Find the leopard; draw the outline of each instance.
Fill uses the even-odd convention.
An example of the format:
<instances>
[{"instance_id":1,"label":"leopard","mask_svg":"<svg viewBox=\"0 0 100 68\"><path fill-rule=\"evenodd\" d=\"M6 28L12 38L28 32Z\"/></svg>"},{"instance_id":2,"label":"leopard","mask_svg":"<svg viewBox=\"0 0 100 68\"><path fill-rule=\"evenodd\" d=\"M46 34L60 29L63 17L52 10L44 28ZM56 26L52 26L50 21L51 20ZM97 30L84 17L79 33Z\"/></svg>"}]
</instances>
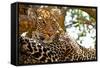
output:
<instances>
[{"instance_id":1,"label":"leopard","mask_svg":"<svg viewBox=\"0 0 100 68\"><path fill-rule=\"evenodd\" d=\"M55 12L53 15L52 12L54 11L51 11L46 8L40 8L33 10L33 8L29 8L27 12L29 12L25 15L19 15L19 34L20 32L18 40L19 46L18 44L19 53L18 58L19 56L18 60L19 58L19 64L33 64L50 63L67 62L80 61L84 61L95 60L97 59L96 48L92 49L93 48L86 48L80 45L69 35L67 31L65 32L59 24L61 17L58 17L63 15L61 15L55 16Z\"/></svg>"}]
</instances>

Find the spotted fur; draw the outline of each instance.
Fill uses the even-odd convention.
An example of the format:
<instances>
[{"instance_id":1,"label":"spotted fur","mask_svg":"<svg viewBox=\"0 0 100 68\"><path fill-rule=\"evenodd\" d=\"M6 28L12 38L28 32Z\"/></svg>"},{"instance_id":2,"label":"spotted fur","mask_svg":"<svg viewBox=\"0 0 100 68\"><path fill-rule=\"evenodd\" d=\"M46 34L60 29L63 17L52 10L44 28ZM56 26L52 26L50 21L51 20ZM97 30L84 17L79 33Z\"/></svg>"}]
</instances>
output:
<instances>
[{"instance_id":1,"label":"spotted fur","mask_svg":"<svg viewBox=\"0 0 100 68\"><path fill-rule=\"evenodd\" d=\"M96 53L95 49L92 49L88 48L88 49L79 45L77 46L76 47L76 43L69 38L70 37L62 38L64 40L61 40L56 37L53 41L52 43L44 43L42 40L38 39L38 40L26 37L20 37L20 46L19 44L20 48L19 61L20 64L29 64L44 63L58 62L71 61L78 61L95 60L96 58ZM72 43L73 41L75 43ZM71 40L72 42L70 42Z\"/></svg>"}]
</instances>

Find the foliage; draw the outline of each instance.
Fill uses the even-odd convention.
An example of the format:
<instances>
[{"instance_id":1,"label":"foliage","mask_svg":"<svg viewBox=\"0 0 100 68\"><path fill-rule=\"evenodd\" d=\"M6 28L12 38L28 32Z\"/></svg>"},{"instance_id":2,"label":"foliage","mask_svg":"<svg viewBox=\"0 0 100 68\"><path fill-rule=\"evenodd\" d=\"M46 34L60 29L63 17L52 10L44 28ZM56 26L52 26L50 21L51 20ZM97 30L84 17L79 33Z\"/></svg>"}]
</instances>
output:
<instances>
[{"instance_id":1,"label":"foliage","mask_svg":"<svg viewBox=\"0 0 100 68\"><path fill-rule=\"evenodd\" d=\"M88 47L92 46L90 47L95 47L94 44L95 46L96 36L96 23L95 19L88 14L88 13L83 11L78 8L70 8L68 9L70 10L66 11L65 24L66 29L69 33L69 34L73 36L71 37L74 37L79 44L87 47L90 46ZM85 41L90 40L88 43L90 44L86 44L87 42ZM89 43L90 42L92 43Z\"/></svg>"}]
</instances>

